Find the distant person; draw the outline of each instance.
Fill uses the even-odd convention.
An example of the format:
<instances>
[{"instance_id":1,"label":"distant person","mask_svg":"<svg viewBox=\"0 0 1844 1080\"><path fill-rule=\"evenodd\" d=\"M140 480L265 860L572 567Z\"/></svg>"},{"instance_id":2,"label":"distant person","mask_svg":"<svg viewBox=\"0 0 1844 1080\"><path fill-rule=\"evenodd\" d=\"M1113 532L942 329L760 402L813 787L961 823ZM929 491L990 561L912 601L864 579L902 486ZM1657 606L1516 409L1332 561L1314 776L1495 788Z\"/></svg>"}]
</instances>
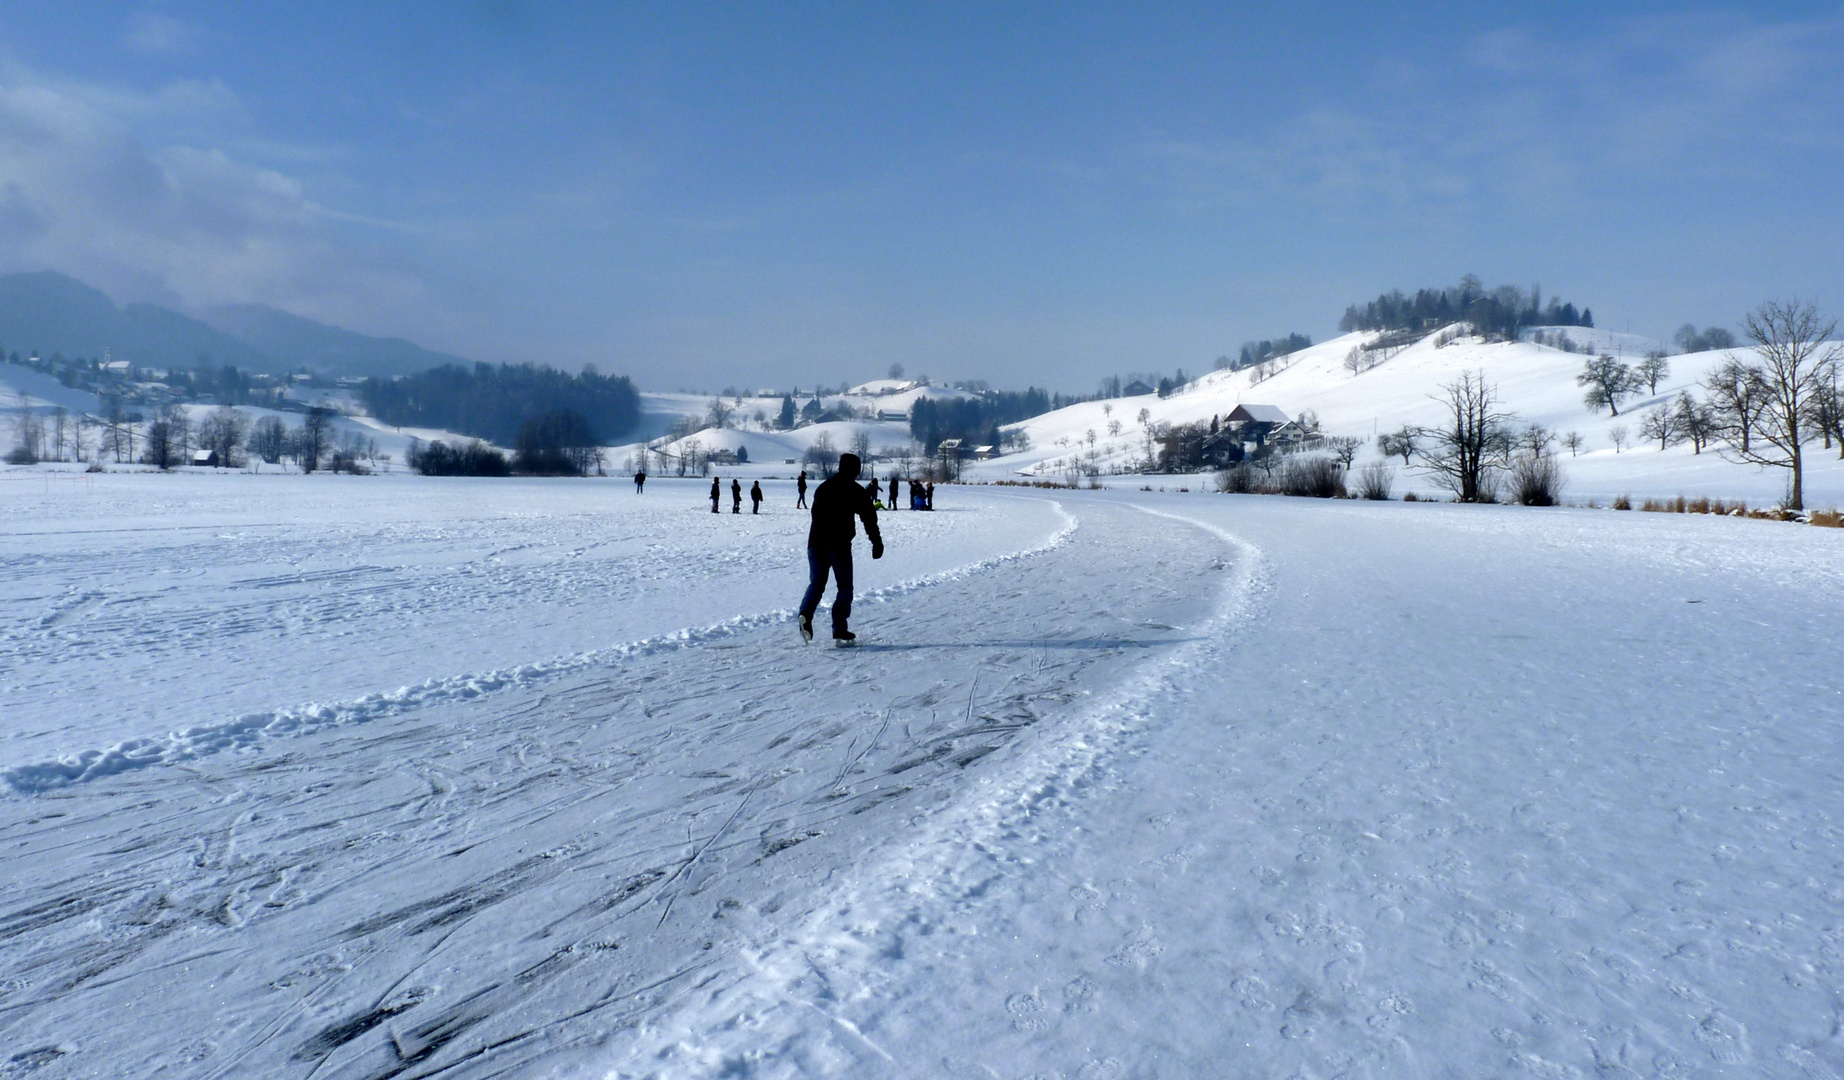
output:
<instances>
[{"instance_id":1,"label":"distant person","mask_svg":"<svg viewBox=\"0 0 1844 1080\"><path fill-rule=\"evenodd\" d=\"M921 483L920 479L911 479L909 486L910 501L912 510L923 510L923 496Z\"/></svg>"},{"instance_id":2,"label":"distant person","mask_svg":"<svg viewBox=\"0 0 1844 1080\"><path fill-rule=\"evenodd\" d=\"M889 480L889 488L888 505L893 512L898 506L900 488L898 478L893 474Z\"/></svg>"},{"instance_id":3,"label":"distant person","mask_svg":"<svg viewBox=\"0 0 1844 1080\"><path fill-rule=\"evenodd\" d=\"M856 636L847 628L852 596L852 544L856 534L855 517L863 520L873 559L882 559L883 547L873 504L868 492L856 483L861 464L855 454L841 454L837 474L819 485L813 499L807 549L811 579L799 610L799 630L804 640L812 641L812 622L830 573L837 584L832 614L832 636L836 643L850 643Z\"/></svg>"},{"instance_id":4,"label":"distant person","mask_svg":"<svg viewBox=\"0 0 1844 1080\"><path fill-rule=\"evenodd\" d=\"M808 479L806 471L802 470L799 474L797 481L797 508L807 508L806 494L808 489Z\"/></svg>"},{"instance_id":5,"label":"distant person","mask_svg":"<svg viewBox=\"0 0 1844 1080\"><path fill-rule=\"evenodd\" d=\"M647 476L644 470L640 470L635 473L634 480L637 495L643 493L644 486Z\"/></svg>"},{"instance_id":6,"label":"distant person","mask_svg":"<svg viewBox=\"0 0 1844 1080\"><path fill-rule=\"evenodd\" d=\"M731 489L733 501L733 514L740 514L740 509L742 497L742 489L740 484L740 480L733 478Z\"/></svg>"},{"instance_id":7,"label":"distant person","mask_svg":"<svg viewBox=\"0 0 1844 1080\"><path fill-rule=\"evenodd\" d=\"M713 477L710 493L711 511L714 515L719 512L719 506L721 495L720 478Z\"/></svg>"},{"instance_id":8,"label":"distant person","mask_svg":"<svg viewBox=\"0 0 1844 1080\"><path fill-rule=\"evenodd\" d=\"M750 494L752 505L752 514L759 514L764 496L758 481L752 483Z\"/></svg>"},{"instance_id":9,"label":"distant person","mask_svg":"<svg viewBox=\"0 0 1844 1080\"><path fill-rule=\"evenodd\" d=\"M925 486L924 493L924 509L931 511L934 509L933 504L933 497L935 490L935 485L933 481L928 481Z\"/></svg>"}]
</instances>

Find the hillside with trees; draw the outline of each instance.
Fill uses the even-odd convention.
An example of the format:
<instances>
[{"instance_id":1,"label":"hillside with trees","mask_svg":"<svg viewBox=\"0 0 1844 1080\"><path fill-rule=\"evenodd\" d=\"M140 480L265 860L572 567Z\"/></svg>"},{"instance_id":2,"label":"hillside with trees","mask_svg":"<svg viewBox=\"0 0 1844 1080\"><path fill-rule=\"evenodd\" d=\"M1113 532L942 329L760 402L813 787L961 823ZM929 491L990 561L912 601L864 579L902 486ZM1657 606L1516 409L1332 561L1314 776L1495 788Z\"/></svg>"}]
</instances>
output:
<instances>
[{"instance_id":1,"label":"hillside with trees","mask_svg":"<svg viewBox=\"0 0 1844 1080\"><path fill-rule=\"evenodd\" d=\"M627 376L603 376L590 367L576 375L543 365L475 364L471 367L446 365L397 379L368 379L357 389L360 400L376 419L396 426L440 428L510 446L529 420L565 410L575 414L599 442L617 439L635 428L639 419L639 396Z\"/></svg>"}]
</instances>

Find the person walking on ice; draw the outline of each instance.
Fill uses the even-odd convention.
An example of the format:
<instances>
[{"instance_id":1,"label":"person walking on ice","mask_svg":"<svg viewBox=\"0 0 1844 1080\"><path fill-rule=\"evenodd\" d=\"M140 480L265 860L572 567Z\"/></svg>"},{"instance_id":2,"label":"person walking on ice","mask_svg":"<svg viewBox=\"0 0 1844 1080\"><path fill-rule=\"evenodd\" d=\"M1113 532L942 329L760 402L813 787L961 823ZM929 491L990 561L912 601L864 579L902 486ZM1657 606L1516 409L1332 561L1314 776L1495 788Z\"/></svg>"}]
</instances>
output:
<instances>
[{"instance_id":1,"label":"person walking on ice","mask_svg":"<svg viewBox=\"0 0 1844 1080\"><path fill-rule=\"evenodd\" d=\"M856 532L854 517L863 520L873 559L882 559L883 546L870 494L856 482L861 464L856 454L841 454L837 473L819 485L813 495L807 550L811 579L799 610L799 629L804 641L812 641L814 618L830 572L837 585L831 615L833 640L841 645L856 639L848 628L853 582L852 547Z\"/></svg>"},{"instance_id":2,"label":"person walking on ice","mask_svg":"<svg viewBox=\"0 0 1844 1080\"><path fill-rule=\"evenodd\" d=\"M764 495L760 487L759 481L754 481L750 491L750 496L752 504L752 514L759 514Z\"/></svg>"},{"instance_id":3,"label":"person walking on ice","mask_svg":"<svg viewBox=\"0 0 1844 1080\"><path fill-rule=\"evenodd\" d=\"M742 489L740 484L740 480L733 478L731 489L733 501L733 514L740 514L740 510L742 495Z\"/></svg>"},{"instance_id":4,"label":"person walking on ice","mask_svg":"<svg viewBox=\"0 0 1844 1080\"><path fill-rule=\"evenodd\" d=\"M644 469L635 473L634 480L637 495L643 493L644 485L647 477Z\"/></svg>"},{"instance_id":5,"label":"person walking on ice","mask_svg":"<svg viewBox=\"0 0 1844 1080\"><path fill-rule=\"evenodd\" d=\"M806 497L808 488L807 472L803 469L800 473L797 482L797 508L807 508L807 501Z\"/></svg>"},{"instance_id":6,"label":"person walking on ice","mask_svg":"<svg viewBox=\"0 0 1844 1080\"><path fill-rule=\"evenodd\" d=\"M719 512L719 506L721 495L720 478L713 477L712 484L709 497L711 501L711 511L714 515Z\"/></svg>"}]
</instances>

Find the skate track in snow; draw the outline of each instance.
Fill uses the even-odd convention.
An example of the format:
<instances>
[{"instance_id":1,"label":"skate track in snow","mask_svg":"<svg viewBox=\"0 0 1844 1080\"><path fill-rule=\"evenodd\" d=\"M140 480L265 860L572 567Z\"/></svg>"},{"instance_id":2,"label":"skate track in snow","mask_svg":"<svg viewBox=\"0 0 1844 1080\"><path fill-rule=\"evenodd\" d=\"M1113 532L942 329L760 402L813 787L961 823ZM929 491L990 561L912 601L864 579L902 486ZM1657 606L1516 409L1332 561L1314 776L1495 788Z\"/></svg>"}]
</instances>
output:
<instances>
[{"instance_id":1,"label":"skate track in snow","mask_svg":"<svg viewBox=\"0 0 1844 1080\"><path fill-rule=\"evenodd\" d=\"M259 752L201 752L126 771L78 773L0 803L9 872L0 913L0 964L10 975L0 1006L0 1031L39 1075L492 1076L608 1044L675 995L723 970L780 910L808 911L834 874L931 807L955 801L991 759L1022 751L1038 725L1055 721L1156 655L1183 646L1216 586L1198 567L1224 566L1216 539L1182 528L1149 552L1135 510L1099 504L1047 543L869 597L853 620L868 640L853 651L801 645L786 609L580 663L543 666L488 693L423 694L359 718L238 744Z\"/></svg>"}]
</instances>

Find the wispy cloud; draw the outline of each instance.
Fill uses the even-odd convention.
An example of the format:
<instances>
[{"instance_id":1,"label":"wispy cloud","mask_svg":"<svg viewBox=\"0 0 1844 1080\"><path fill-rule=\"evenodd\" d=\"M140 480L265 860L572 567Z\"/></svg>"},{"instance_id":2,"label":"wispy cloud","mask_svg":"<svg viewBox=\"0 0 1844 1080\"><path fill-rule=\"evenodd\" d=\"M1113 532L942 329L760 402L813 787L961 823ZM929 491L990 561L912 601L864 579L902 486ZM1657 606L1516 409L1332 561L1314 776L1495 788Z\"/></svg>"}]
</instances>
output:
<instances>
[{"instance_id":1,"label":"wispy cloud","mask_svg":"<svg viewBox=\"0 0 1844 1080\"><path fill-rule=\"evenodd\" d=\"M124 41L133 50L150 53L189 53L197 50L202 40L202 35L198 28L166 15L143 11L130 15L125 28Z\"/></svg>"},{"instance_id":2,"label":"wispy cloud","mask_svg":"<svg viewBox=\"0 0 1844 1080\"><path fill-rule=\"evenodd\" d=\"M1191 133L1143 140L1129 150L1145 177L1179 209L1275 198L1333 211L1439 202L1445 208L1504 200L1531 207L1562 204L1597 185L1760 175L1778 153L1844 151L1844 75L1835 62L1844 52L1844 16L1769 24L1733 16L1693 15L1632 19L1598 38L1567 40L1516 27L1483 33L1411 62L1398 58L1352 78L1349 92L1332 92L1249 131Z\"/></svg>"},{"instance_id":3,"label":"wispy cloud","mask_svg":"<svg viewBox=\"0 0 1844 1080\"><path fill-rule=\"evenodd\" d=\"M242 112L234 93L217 83L174 83L144 94L112 88L37 79L15 67L0 73L0 269L61 269L123 298L153 300L193 307L255 301L363 327L391 328L407 310L425 318L435 305L427 273L401 257L352 242L350 224L370 219L322 207L300 177L254 163L237 149L235 138L150 139L147 130L207 130Z\"/></svg>"}]
</instances>

